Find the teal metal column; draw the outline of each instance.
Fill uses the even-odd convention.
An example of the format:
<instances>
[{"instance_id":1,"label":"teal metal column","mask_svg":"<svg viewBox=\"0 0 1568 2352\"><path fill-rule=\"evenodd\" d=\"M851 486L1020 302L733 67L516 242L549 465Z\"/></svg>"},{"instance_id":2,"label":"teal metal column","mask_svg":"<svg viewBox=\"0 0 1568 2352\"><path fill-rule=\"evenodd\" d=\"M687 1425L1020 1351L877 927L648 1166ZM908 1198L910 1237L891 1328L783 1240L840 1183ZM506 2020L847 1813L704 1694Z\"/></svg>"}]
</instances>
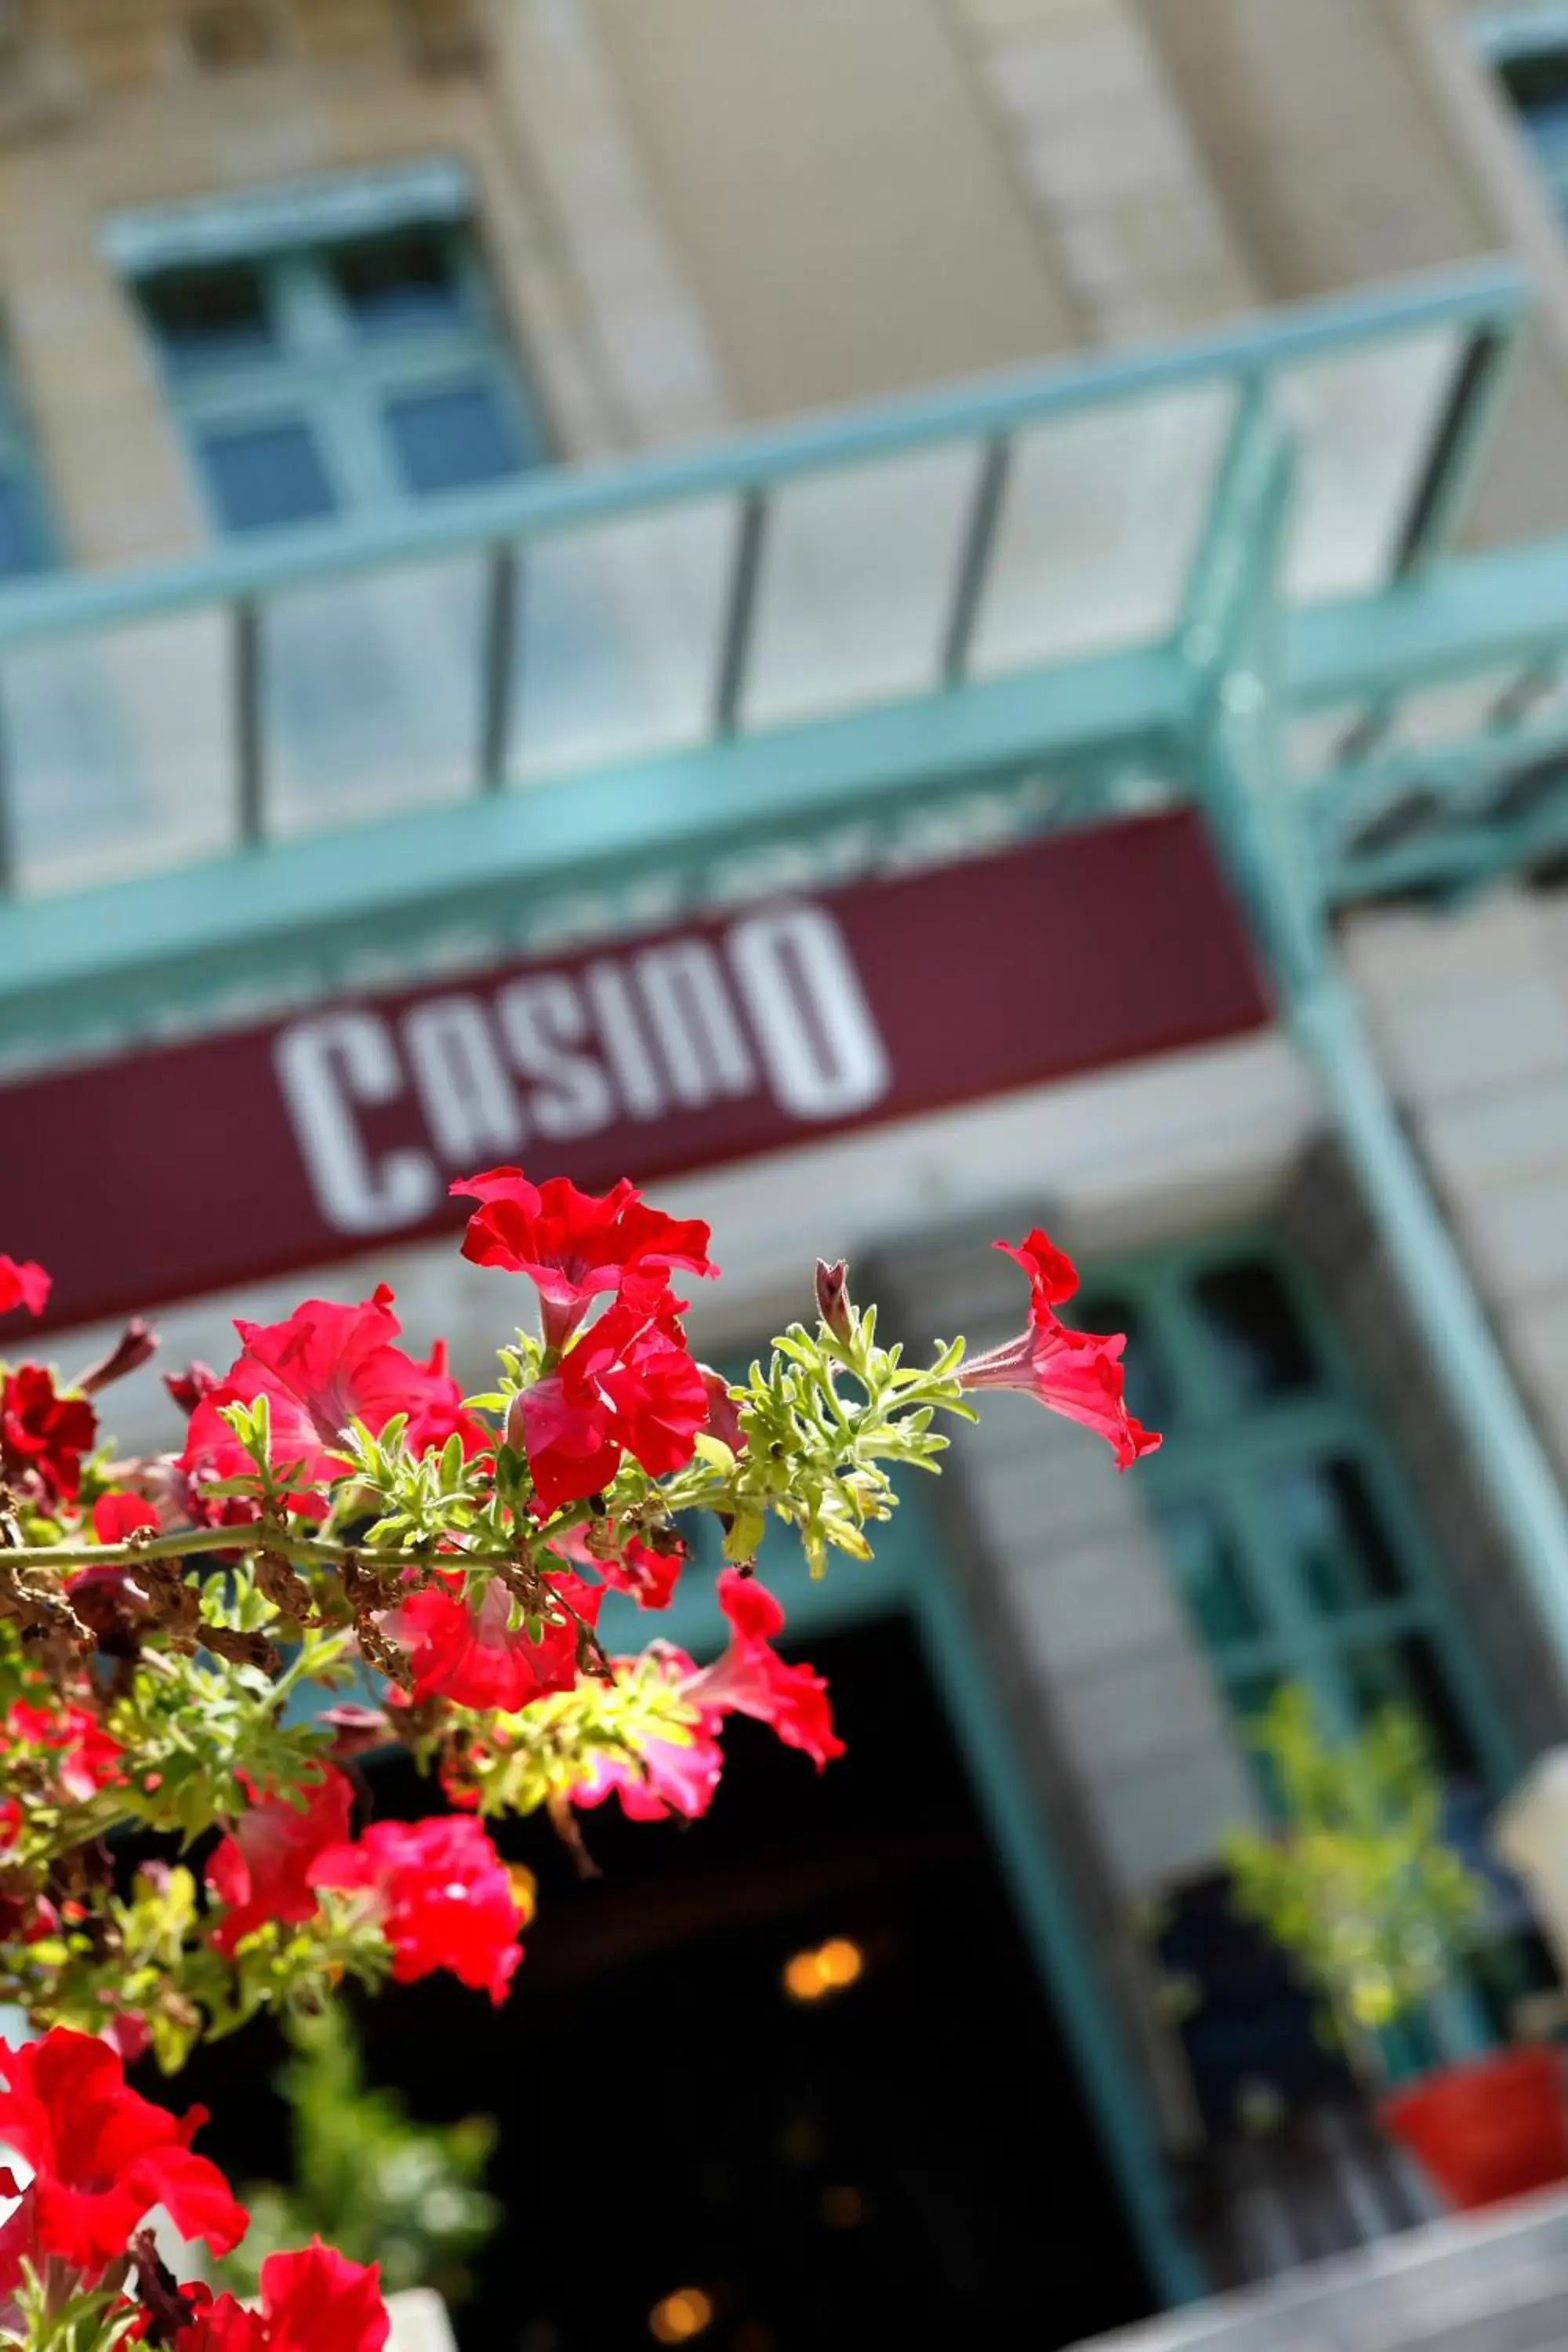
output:
<instances>
[{"instance_id":1,"label":"teal metal column","mask_svg":"<svg viewBox=\"0 0 1568 2352\"><path fill-rule=\"evenodd\" d=\"M1568 1681L1568 1506L1381 1073L1358 1002L1337 967L1316 861L1294 798L1280 736L1283 618L1278 583L1284 525L1289 510L1292 453L1288 436L1259 402L1244 420L1224 485L1185 649L1194 672L1200 790L1275 973L1290 1028L1312 1065L1408 1305L1458 1422L1468 1433L1489 1503L1519 1562L1563 1675Z\"/></svg>"}]
</instances>

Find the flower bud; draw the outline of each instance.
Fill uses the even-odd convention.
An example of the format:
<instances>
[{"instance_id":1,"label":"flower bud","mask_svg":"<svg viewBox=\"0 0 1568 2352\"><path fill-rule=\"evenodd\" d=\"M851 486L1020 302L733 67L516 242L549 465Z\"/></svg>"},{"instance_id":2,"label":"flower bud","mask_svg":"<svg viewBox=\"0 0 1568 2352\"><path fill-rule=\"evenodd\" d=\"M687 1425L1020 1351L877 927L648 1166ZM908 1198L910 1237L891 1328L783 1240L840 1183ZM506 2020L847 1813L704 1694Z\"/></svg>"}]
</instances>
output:
<instances>
[{"instance_id":1,"label":"flower bud","mask_svg":"<svg viewBox=\"0 0 1568 2352\"><path fill-rule=\"evenodd\" d=\"M720 1441L737 1454L744 1449L747 1443L736 1405L731 1395L729 1381L710 1367L699 1363L698 1370L708 1401L707 1434Z\"/></svg>"},{"instance_id":2,"label":"flower bud","mask_svg":"<svg viewBox=\"0 0 1568 2352\"><path fill-rule=\"evenodd\" d=\"M852 1333L855 1311L847 1288L847 1262L841 1259L830 1265L819 1259L816 1267L816 1297L818 1313L824 1324L841 1341L848 1339Z\"/></svg>"},{"instance_id":3,"label":"flower bud","mask_svg":"<svg viewBox=\"0 0 1568 2352\"><path fill-rule=\"evenodd\" d=\"M193 1412L205 1397L219 1384L219 1377L210 1366L200 1360L193 1360L183 1373L167 1373L163 1375L163 1384L176 1407L186 1413Z\"/></svg>"},{"instance_id":4,"label":"flower bud","mask_svg":"<svg viewBox=\"0 0 1568 2352\"><path fill-rule=\"evenodd\" d=\"M341 1761L351 1759L375 1748L390 1743L395 1737L388 1718L381 1709L352 1702L343 1702L321 1710L315 1719L333 1733L331 1754Z\"/></svg>"},{"instance_id":5,"label":"flower bud","mask_svg":"<svg viewBox=\"0 0 1568 2352\"><path fill-rule=\"evenodd\" d=\"M158 1334L152 1325L140 1316L129 1318L120 1338L109 1353L82 1373L75 1385L84 1393L91 1394L137 1370L149 1361L158 1348Z\"/></svg>"}]
</instances>

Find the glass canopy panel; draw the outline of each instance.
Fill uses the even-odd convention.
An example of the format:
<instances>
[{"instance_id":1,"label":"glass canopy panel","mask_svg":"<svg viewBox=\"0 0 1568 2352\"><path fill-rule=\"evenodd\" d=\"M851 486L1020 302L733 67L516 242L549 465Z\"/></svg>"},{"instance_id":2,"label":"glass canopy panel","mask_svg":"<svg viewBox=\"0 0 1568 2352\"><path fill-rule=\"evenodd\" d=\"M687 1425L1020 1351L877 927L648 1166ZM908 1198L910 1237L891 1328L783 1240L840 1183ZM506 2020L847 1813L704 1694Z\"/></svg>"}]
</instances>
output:
<instances>
[{"instance_id":1,"label":"glass canopy panel","mask_svg":"<svg viewBox=\"0 0 1568 2352\"><path fill-rule=\"evenodd\" d=\"M534 541L520 551L521 575L509 772L527 782L543 774L702 743L711 733L723 626L735 561L738 500L709 497Z\"/></svg>"},{"instance_id":2,"label":"glass canopy panel","mask_svg":"<svg viewBox=\"0 0 1568 2352\"><path fill-rule=\"evenodd\" d=\"M774 491L767 501L764 550L741 714L748 728L782 724L906 694L929 692L942 680L943 650L981 467L981 446L971 441L794 481Z\"/></svg>"},{"instance_id":3,"label":"glass canopy panel","mask_svg":"<svg viewBox=\"0 0 1568 2352\"><path fill-rule=\"evenodd\" d=\"M1276 410L1300 438L1297 505L1285 572L1287 593L1297 602L1374 591L1390 582L1400 557L1406 529L1433 451L1463 352L1464 340L1457 327L1442 326L1272 372L1268 380Z\"/></svg>"},{"instance_id":4,"label":"glass canopy panel","mask_svg":"<svg viewBox=\"0 0 1568 2352\"><path fill-rule=\"evenodd\" d=\"M450 800L474 789L479 762L485 563L478 553L275 595L261 608L260 651L266 821L269 829L295 833Z\"/></svg>"},{"instance_id":5,"label":"glass canopy panel","mask_svg":"<svg viewBox=\"0 0 1568 2352\"><path fill-rule=\"evenodd\" d=\"M981 676L1164 639L1175 629L1239 398L1236 383L1221 379L1109 404L1024 430L1015 441L994 560L982 600L971 667Z\"/></svg>"},{"instance_id":6,"label":"glass canopy panel","mask_svg":"<svg viewBox=\"0 0 1568 2352\"><path fill-rule=\"evenodd\" d=\"M209 607L164 620L16 649L0 659L0 705L8 752L8 818L19 887L40 891L74 887L219 853L235 842L236 813L232 627L226 611Z\"/></svg>"},{"instance_id":7,"label":"glass canopy panel","mask_svg":"<svg viewBox=\"0 0 1568 2352\"><path fill-rule=\"evenodd\" d=\"M1376 748L1382 752L1437 749L1466 741L1492 727L1509 692L1517 686L1520 674L1518 662L1491 666L1458 679L1403 695L1396 704L1388 732Z\"/></svg>"}]
</instances>

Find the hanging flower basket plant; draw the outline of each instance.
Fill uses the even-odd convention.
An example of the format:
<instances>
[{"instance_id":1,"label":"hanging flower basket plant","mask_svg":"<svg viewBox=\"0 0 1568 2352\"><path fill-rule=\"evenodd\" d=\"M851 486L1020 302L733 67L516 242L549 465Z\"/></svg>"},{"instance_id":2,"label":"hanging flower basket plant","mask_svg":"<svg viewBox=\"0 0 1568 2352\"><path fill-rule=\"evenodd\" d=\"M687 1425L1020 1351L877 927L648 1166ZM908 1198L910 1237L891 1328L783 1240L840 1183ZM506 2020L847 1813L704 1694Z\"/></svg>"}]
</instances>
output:
<instances>
[{"instance_id":1,"label":"hanging flower basket plant","mask_svg":"<svg viewBox=\"0 0 1568 2352\"><path fill-rule=\"evenodd\" d=\"M968 1364L960 1339L910 1363L850 1301L843 1265L817 1266L814 1323L792 1325L742 1382L728 1383L692 1357L674 1283L713 1277L708 1226L662 1214L626 1181L601 1197L500 1167L453 1188L473 1202L464 1255L495 1273L503 1325L531 1297L539 1325L507 1337L490 1385L465 1395L439 1345L423 1360L405 1350L389 1289L352 1305L310 1298L279 1324L238 1323L240 1353L222 1376L199 1364L166 1380L184 1433L166 1454L125 1460L102 1441L99 1394L156 1348L144 1322L75 1381L36 1360L0 1366L0 2000L19 2007L41 2039L0 2050L0 2189L15 2202L0 2227L0 2352L106 2352L131 2341L175 2352L383 2352L390 2324L375 2264L314 2240L268 2252L247 2301L173 2277L146 2227L154 2207L221 2261L243 2241L248 2218L216 2167L194 2147L203 2113L174 2114L126 2082L125 2063L146 2053L171 2074L196 2045L270 2011L286 2021L321 2012L343 1984L413 1983L444 1970L495 2004L516 1995L533 1882L501 1860L486 1823L542 1811L572 1842L578 1811L614 1801L634 1821L700 1817L713 1800L731 1717L759 1719L820 1770L842 1752L824 1678L777 1650L784 1613L754 1570L770 1523L795 1532L814 1576L870 1558L872 1532L896 1507L895 1473L938 1467L941 1416L973 1419L973 1392L1014 1387L1102 1434L1124 1467L1158 1444L1126 1411L1119 1339L1074 1332L1058 1316L1077 1277L1043 1233L1005 1246L1029 1281L1029 1318L1017 1340ZM721 1527L726 1647L705 1666L656 1634L702 1514ZM353 1756L398 1741L450 1807L416 1822L363 1820ZM657 1629L638 1655L610 1654L597 1628L607 1591L628 1593ZM171 1840L175 1855L118 1886L104 1841L122 1829ZM0 1257L0 1312L46 1311L49 1277L36 1264Z\"/></svg>"}]
</instances>

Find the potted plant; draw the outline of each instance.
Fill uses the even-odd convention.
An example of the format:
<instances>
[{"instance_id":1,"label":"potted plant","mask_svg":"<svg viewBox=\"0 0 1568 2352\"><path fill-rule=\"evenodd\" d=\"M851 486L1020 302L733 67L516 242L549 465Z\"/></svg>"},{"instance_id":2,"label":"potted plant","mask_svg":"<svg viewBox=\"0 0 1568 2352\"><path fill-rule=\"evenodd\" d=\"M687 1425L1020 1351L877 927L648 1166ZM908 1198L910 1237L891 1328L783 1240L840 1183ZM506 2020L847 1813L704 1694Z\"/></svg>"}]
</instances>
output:
<instances>
[{"instance_id":1,"label":"potted plant","mask_svg":"<svg viewBox=\"0 0 1568 2352\"><path fill-rule=\"evenodd\" d=\"M395 2091L367 2084L358 2041L342 2003L330 2000L319 2011L285 2014L284 2032L293 2053L275 2080L290 2110L292 2158L290 2181L250 2183L240 2193L251 2217L247 2237L221 2266L224 2284L252 2299L259 2294L262 2266L274 2252L306 2245L318 2234L355 2263L376 2263L393 2322L392 2352L403 2343L452 2347L445 2312L467 2300L474 2285L468 2263L500 2226L502 2210L482 2185L497 2127L489 2117L470 2116L447 2126L421 2125L409 2116Z\"/></svg>"},{"instance_id":2,"label":"potted plant","mask_svg":"<svg viewBox=\"0 0 1568 2352\"><path fill-rule=\"evenodd\" d=\"M1279 1822L1272 1832L1234 1832L1225 1843L1236 1906L1289 1952L1322 2005L1322 2020L1391 2135L1409 2149L1452 2206L1473 2209L1543 2187L1568 2176L1568 2116L1560 2052L1546 2044L1520 2045L1434 2070L1391 2089L1386 2052L1391 2032L1454 1983L1461 1957L1482 1924L1487 1889L1442 1836L1442 1789L1416 1720L1403 1709L1388 1709L1355 1738L1325 1739L1309 1693L1287 1686L1255 1727Z\"/></svg>"}]
</instances>

